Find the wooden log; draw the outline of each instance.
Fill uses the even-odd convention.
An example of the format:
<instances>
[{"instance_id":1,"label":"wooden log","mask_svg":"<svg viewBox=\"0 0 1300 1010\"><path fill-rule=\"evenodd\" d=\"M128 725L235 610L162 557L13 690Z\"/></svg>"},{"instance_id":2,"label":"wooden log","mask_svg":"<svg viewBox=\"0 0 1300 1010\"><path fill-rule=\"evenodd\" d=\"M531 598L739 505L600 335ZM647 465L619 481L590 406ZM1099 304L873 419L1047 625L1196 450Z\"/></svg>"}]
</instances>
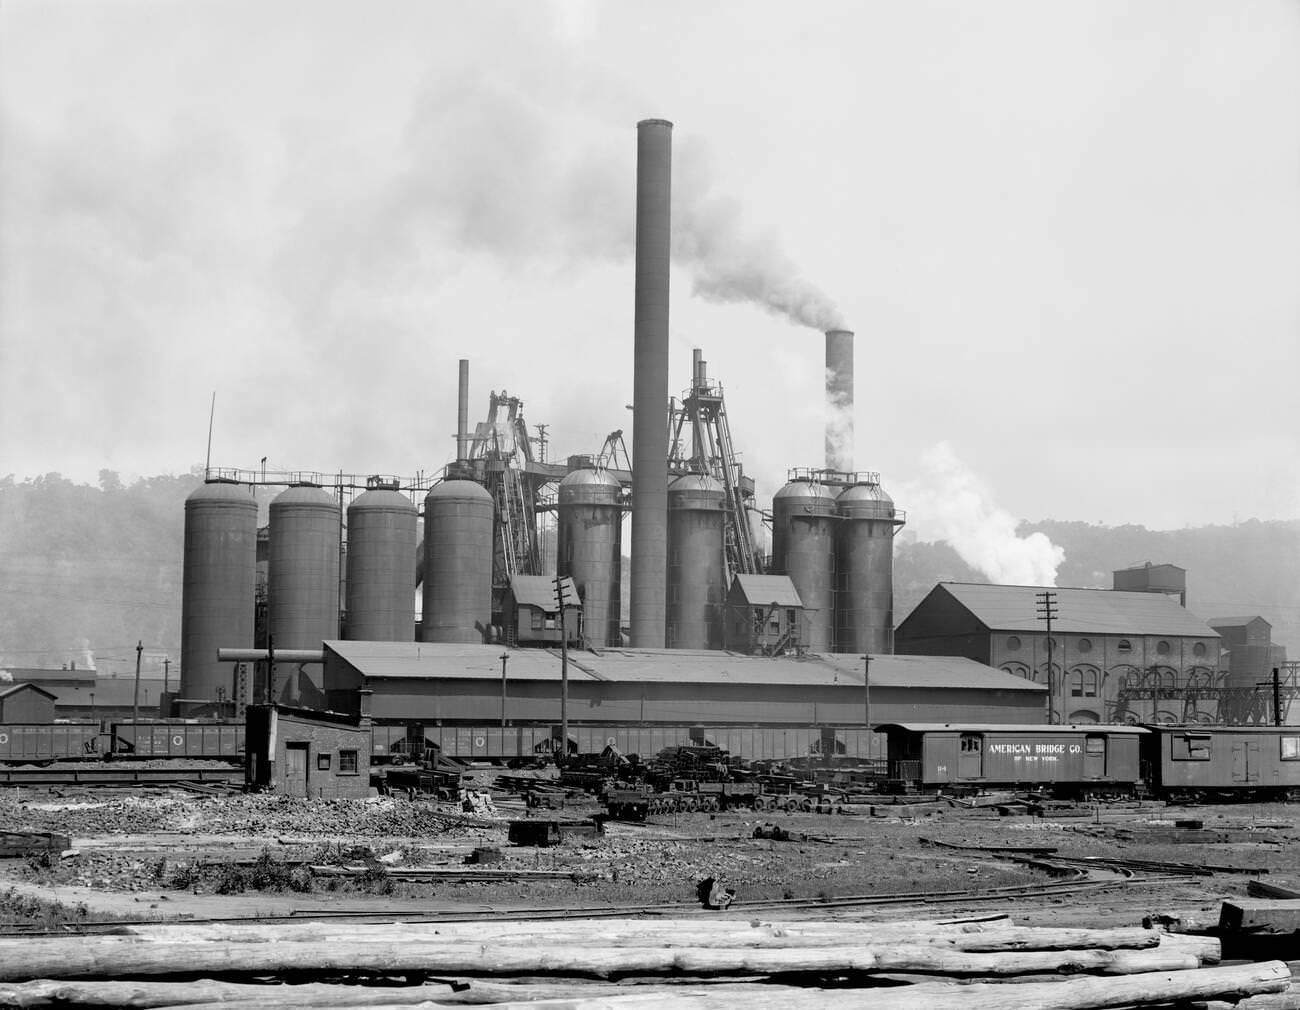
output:
<instances>
[{"instance_id":1,"label":"wooden log","mask_svg":"<svg viewBox=\"0 0 1300 1010\"><path fill-rule=\"evenodd\" d=\"M1290 972L1282 961L1237 966L1111 978L1079 978L1050 983L950 985L936 984L870 989L787 989L775 994L761 985L732 989L691 987L677 988L663 987L621 995L583 995L581 990L566 998L508 1000L492 1004L495 1010L705 1010L932 1010L935 1005L947 1005L962 1010L1094 1010L1234 997L1265 998L1255 995L1285 987ZM256 1003L186 1004L175 1010L261 1010ZM409 1010L410 1004L391 1003L366 1006L366 1010ZM441 1002L422 1004L431 1010L455 1005ZM338 1004L335 1010L364 1004ZM1266 1010L1261 1005L1249 1010Z\"/></svg>"},{"instance_id":2,"label":"wooden log","mask_svg":"<svg viewBox=\"0 0 1300 1010\"><path fill-rule=\"evenodd\" d=\"M267 923L254 920L238 923L140 923L128 927L128 935L150 942L267 942L315 942L372 938L415 941L434 939L444 942L523 942L541 935L553 943L558 938L576 942L587 936L603 940L616 936L673 937L696 936L708 943L719 937L761 931L773 936L820 937L830 941L845 937L845 942L979 935L998 930L1016 928L1008 917L972 922L870 922L749 919L733 917L725 919L644 919L626 918L503 922L494 920L446 922L342 923L325 920L284 923Z\"/></svg>"},{"instance_id":3,"label":"wooden log","mask_svg":"<svg viewBox=\"0 0 1300 1010\"><path fill-rule=\"evenodd\" d=\"M491 922L450 926L366 924L343 926L335 924L239 926L220 930L192 933L185 927L170 930L153 927L144 932L151 941L204 942L220 939L230 942L324 942L354 940L369 942L484 942L597 944L603 946L651 946L665 944L677 947L802 947L861 943L922 942L973 952L1040 950L1146 948L1158 946L1166 934L1142 928L1078 929L1035 927L1015 927L959 932L877 924L799 922L775 923L732 921L721 925L728 928L698 928L692 923L657 923L646 919L574 925L565 922L535 924L530 932L498 931ZM142 930L133 928L130 934L139 936Z\"/></svg>"},{"instance_id":4,"label":"wooden log","mask_svg":"<svg viewBox=\"0 0 1300 1010\"><path fill-rule=\"evenodd\" d=\"M0 1006L32 1008L112 1005L142 1010L257 1010L269 1006L310 1006L342 1010L348 1007L401 1007L405 1010L418 1003L435 1008L491 1003L499 1010L542 1010L559 1008L630 1010L668 1006L694 1010L931 1010L938 1004L965 1010L1088 1010L1111 1007L1246 997L1234 1005L1239 1010L1294 1010L1288 990L1289 970L1283 962L1111 978L1080 977L1056 982L1026 982L1019 985L926 983L895 988L830 989L728 983L637 988L590 983L568 983L515 985L474 980L461 992L451 993L446 986L429 985L375 990L317 984L282 986L244 985L206 980L182 983L74 983L45 981L0 986ZM1229 1003L1206 1006L1206 1010L1219 1010Z\"/></svg>"},{"instance_id":5,"label":"wooden log","mask_svg":"<svg viewBox=\"0 0 1300 1010\"><path fill-rule=\"evenodd\" d=\"M238 943L172 944L164 942L144 943L130 938L88 936L75 939L25 938L0 939L0 981L23 981L41 978L112 978L207 974L264 974L307 971L372 973L427 972L442 974L513 974L560 973L600 977L633 973L671 972L697 975L799 972L918 972L988 976L1051 972L1100 972L1116 974L1195 968L1199 963L1194 956L1159 950L1117 950L1017 951L1009 953L970 953L922 944L891 946L850 945L801 948L736 948L732 949L501 944L414 944L406 942Z\"/></svg>"},{"instance_id":6,"label":"wooden log","mask_svg":"<svg viewBox=\"0 0 1300 1010\"><path fill-rule=\"evenodd\" d=\"M1204 964L1218 964L1222 958L1222 942L1216 937L1191 934L1167 934L1161 936L1159 944L1160 948L1194 955Z\"/></svg>"}]
</instances>

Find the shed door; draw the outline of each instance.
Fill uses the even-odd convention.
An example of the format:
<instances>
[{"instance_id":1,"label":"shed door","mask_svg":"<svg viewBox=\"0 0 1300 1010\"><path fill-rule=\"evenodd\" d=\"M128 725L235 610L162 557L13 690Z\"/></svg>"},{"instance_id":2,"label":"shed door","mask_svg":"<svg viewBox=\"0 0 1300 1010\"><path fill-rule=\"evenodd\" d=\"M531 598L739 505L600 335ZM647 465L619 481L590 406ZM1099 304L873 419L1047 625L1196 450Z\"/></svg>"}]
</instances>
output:
<instances>
[{"instance_id":1,"label":"shed door","mask_svg":"<svg viewBox=\"0 0 1300 1010\"><path fill-rule=\"evenodd\" d=\"M308 769L309 743L286 743L286 754L284 778L284 793L291 796L308 797Z\"/></svg>"},{"instance_id":2,"label":"shed door","mask_svg":"<svg viewBox=\"0 0 1300 1010\"><path fill-rule=\"evenodd\" d=\"M1240 783L1257 783L1260 777L1259 746L1257 741L1244 741L1233 745L1233 781Z\"/></svg>"},{"instance_id":3,"label":"shed door","mask_svg":"<svg viewBox=\"0 0 1300 1010\"><path fill-rule=\"evenodd\" d=\"M1085 737L1083 776L1088 779L1100 779L1105 777L1106 773L1107 742L1106 737L1098 735L1089 735Z\"/></svg>"},{"instance_id":4,"label":"shed door","mask_svg":"<svg viewBox=\"0 0 1300 1010\"><path fill-rule=\"evenodd\" d=\"M958 762L958 778L961 780L982 778L982 736L978 734L965 734L960 735Z\"/></svg>"}]
</instances>

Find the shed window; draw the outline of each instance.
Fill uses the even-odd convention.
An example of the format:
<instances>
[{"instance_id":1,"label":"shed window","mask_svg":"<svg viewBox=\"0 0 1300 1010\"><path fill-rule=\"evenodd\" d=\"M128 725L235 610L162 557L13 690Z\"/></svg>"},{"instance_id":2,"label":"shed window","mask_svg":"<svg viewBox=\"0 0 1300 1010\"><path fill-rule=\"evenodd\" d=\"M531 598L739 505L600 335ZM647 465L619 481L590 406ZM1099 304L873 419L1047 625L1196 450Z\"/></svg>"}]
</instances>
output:
<instances>
[{"instance_id":1,"label":"shed window","mask_svg":"<svg viewBox=\"0 0 1300 1010\"><path fill-rule=\"evenodd\" d=\"M534 631L542 630L544 618L542 613L534 608L531 612L531 626Z\"/></svg>"},{"instance_id":2,"label":"shed window","mask_svg":"<svg viewBox=\"0 0 1300 1010\"><path fill-rule=\"evenodd\" d=\"M349 774L353 775L358 774L358 751L354 749L352 750L340 750L339 755L338 772L340 775Z\"/></svg>"},{"instance_id":3,"label":"shed window","mask_svg":"<svg viewBox=\"0 0 1300 1010\"><path fill-rule=\"evenodd\" d=\"M327 752L323 753L318 753L317 758L317 769L320 771L329 771L331 767L331 761L332 755Z\"/></svg>"},{"instance_id":4,"label":"shed window","mask_svg":"<svg viewBox=\"0 0 1300 1010\"><path fill-rule=\"evenodd\" d=\"M1282 736L1280 739L1281 750L1280 755L1282 760L1300 760L1300 736Z\"/></svg>"},{"instance_id":5,"label":"shed window","mask_svg":"<svg viewBox=\"0 0 1300 1010\"><path fill-rule=\"evenodd\" d=\"M1175 735L1171 737L1171 759L1178 761L1208 761L1211 757L1211 737L1207 734L1189 734Z\"/></svg>"}]
</instances>

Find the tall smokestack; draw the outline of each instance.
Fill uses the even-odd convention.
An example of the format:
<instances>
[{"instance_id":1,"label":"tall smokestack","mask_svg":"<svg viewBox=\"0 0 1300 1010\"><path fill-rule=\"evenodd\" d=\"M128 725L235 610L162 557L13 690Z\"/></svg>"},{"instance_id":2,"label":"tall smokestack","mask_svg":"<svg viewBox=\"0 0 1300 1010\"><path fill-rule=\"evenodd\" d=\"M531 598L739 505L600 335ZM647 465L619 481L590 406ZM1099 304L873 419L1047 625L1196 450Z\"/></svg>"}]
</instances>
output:
<instances>
[{"instance_id":1,"label":"tall smokestack","mask_svg":"<svg viewBox=\"0 0 1300 1010\"><path fill-rule=\"evenodd\" d=\"M854 440L853 421L854 397L853 332L845 330L831 330L825 332L825 368L826 398L825 463L827 469L842 471L853 471Z\"/></svg>"},{"instance_id":2,"label":"tall smokestack","mask_svg":"<svg viewBox=\"0 0 1300 1010\"><path fill-rule=\"evenodd\" d=\"M469 361L465 359L459 359L458 401L457 430L457 461L463 461L467 459L468 444L468 400L469 378Z\"/></svg>"},{"instance_id":3,"label":"tall smokestack","mask_svg":"<svg viewBox=\"0 0 1300 1010\"><path fill-rule=\"evenodd\" d=\"M634 340L633 465L631 548L631 646L643 648L664 648L666 640L667 464L668 445L667 404L668 399L671 152L672 124L666 120L650 119L638 123Z\"/></svg>"}]
</instances>

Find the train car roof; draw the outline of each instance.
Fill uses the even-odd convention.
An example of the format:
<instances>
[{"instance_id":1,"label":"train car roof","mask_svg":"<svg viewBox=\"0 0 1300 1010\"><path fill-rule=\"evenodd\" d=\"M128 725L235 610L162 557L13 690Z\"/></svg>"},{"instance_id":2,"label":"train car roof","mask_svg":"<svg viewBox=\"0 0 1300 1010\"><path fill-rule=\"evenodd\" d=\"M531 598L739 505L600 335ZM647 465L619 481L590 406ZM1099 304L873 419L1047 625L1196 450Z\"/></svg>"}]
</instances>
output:
<instances>
[{"instance_id":1,"label":"train car roof","mask_svg":"<svg viewBox=\"0 0 1300 1010\"><path fill-rule=\"evenodd\" d=\"M1008 724L944 723L889 723L873 725L873 730L887 732L894 729L912 732L960 732L977 733L981 732L1028 733L1042 734L1083 732L1090 733L1123 734L1139 735L1151 732L1147 728L1135 725L1081 724Z\"/></svg>"},{"instance_id":2,"label":"train car roof","mask_svg":"<svg viewBox=\"0 0 1300 1010\"><path fill-rule=\"evenodd\" d=\"M1234 725L1212 724L1181 724L1161 723L1159 724L1143 724L1150 732L1180 732L1202 734L1221 733L1276 734L1280 732L1300 733L1300 725Z\"/></svg>"}]
</instances>

